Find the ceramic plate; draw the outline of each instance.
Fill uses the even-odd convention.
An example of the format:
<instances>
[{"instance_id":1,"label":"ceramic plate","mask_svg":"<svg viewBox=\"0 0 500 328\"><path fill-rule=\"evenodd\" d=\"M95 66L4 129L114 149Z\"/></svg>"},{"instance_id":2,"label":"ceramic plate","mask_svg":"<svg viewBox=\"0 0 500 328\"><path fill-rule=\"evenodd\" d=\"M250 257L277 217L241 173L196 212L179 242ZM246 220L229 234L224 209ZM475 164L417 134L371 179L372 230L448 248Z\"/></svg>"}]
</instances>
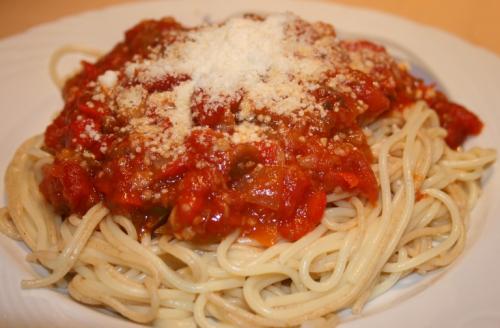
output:
<instances>
[{"instance_id":1,"label":"ceramic plate","mask_svg":"<svg viewBox=\"0 0 500 328\"><path fill-rule=\"evenodd\" d=\"M435 82L454 100L469 107L483 119L487 126L481 136L470 141L467 146L476 144L495 148L500 140L500 129L496 126L500 121L500 60L498 56L476 47L444 32L379 12L330 4L325 2L281 1L188 1L139 2L86 13L45 24L18 35L0 41L0 174L4 174L7 164L22 141L35 134L42 132L55 111L61 108L62 102L57 88L51 83L48 72L50 54L65 44L77 44L106 51L121 39L125 30L144 18L157 18L170 15L187 25L195 25L205 21L220 21L232 15L244 12L255 12L259 13L291 11L308 20L321 20L335 25L340 35L371 39L386 44L393 54L411 63L416 74ZM368 305L362 315L350 318L341 326L347 328L386 327L500 327L500 284L497 280L500 276L500 228L499 211L500 177L497 164L487 173L483 195L472 215L466 250L451 267L425 277L413 275L401 282L394 288ZM47 289L23 290L19 287L21 279L31 277L35 269L25 262L27 247L0 234L0 327L139 327L123 319L77 303L61 292ZM63 63L61 70L71 70L78 62L70 58ZM5 204L4 185L0 182L1 203Z\"/></svg>"}]
</instances>

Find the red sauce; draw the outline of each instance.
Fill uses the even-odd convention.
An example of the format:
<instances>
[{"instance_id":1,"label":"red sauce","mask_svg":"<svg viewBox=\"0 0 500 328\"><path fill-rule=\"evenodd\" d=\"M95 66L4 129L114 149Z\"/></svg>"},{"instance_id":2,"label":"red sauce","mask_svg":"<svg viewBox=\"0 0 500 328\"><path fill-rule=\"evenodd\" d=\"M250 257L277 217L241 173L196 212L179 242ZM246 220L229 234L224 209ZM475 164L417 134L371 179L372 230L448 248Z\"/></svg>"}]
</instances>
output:
<instances>
[{"instance_id":1,"label":"red sauce","mask_svg":"<svg viewBox=\"0 0 500 328\"><path fill-rule=\"evenodd\" d=\"M224 138L222 132L232 130L240 103L237 95L219 108L208 110L203 93L193 105L192 111L197 113L195 124L211 128L192 132L185 142L186 151L173 161L146 159L144 150L131 157L132 146L128 137L119 130L125 123L121 117L114 115L106 103L93 100L94 106L87 106L93 95L88 85L107 70L118 69L135 56L145 56L151 47L166 46L176 38L176 32L185 28L169 18L158 21L144 21L128 31L124 40L95 64L84 63L82 71L66 83L63 93L65 105L63 110L47 129L45 135L45 148L55 156L55 163L45 166L40 190L60 214L82 213L101 200L112 212L130 217L141 232L151 231L175 233L178 238L203 242L218 240L237 228L265 245L271 245L280 237L294 241L310 231L321 221L326 205L326 194L336 191L347 191L373 202L378 200L378 187L371 167L372 155L361 128L379 116L419 99L424 99L436 110L443 126L449 133L446 140L453 149L460 145L468 135L480 133L482 125L478 118L462 106L449 102L446 97L412 76L388 57L384 48L367 41L342 41L341 45L347 53L358 54L372 61L375 68L368 74L354 70L331 72L311 94L327 112L326 118L310 114L298 123L272 113L269 125L275 130L281 129L284 133L269 133L269 142L256 142L234 145ZM343 73L353 78L348 82L351 89L368 107L360 114L359 105L352 97L328 86L328 80ZM168 77L145 87L149 92L170 90L189 76ZM89 124L103 136L98 140L82 137L82 132ZM158 119L158 124L168 126L171 121ZM209 163L201 168L199 162ZM84 156L85 151L93 156Z\"/></svg>"}]
</instances>

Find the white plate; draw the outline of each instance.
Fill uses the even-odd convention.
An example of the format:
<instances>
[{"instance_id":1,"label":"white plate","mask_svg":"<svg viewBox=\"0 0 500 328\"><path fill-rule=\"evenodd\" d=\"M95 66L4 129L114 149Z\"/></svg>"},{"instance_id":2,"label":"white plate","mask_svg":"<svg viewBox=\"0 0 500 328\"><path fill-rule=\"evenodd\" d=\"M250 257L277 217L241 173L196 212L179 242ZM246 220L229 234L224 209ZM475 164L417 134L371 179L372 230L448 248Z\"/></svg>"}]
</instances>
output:
<instances>
[{"instance_id":1,"label":"white plate","mask_svg":"<svg viewBox=\"0 0 500 328\"><path fill-rule=\"evenodd\" d=\"M194 25L205 19L218 21L236 13L292 11L309 20L320 20L334 24L343 34L363 35L389 43L391 49L428 69L447 91L452 99L469 107L479 114L486 124L485 132L469 143L498 148L500 129L496 126L500 121L500 59L496 56L443 32L382 13L319 2L283 1L194 1L137 2L135 3L82 14L37 27L25 33L0 41L0 173L4 173L9 160L20 143L30 136L43 131L51 116L62 104L58 91L50 81L47 67L51 53L64 44L79 44L106 50L121 39L125 30L142 19L172 15L185 24ZM500 221L496 214L500 212L498 196L500 191L499 162L489 172L482 198L473 213L466 251L452 267L420 280L415 275L399 284L396 288L368 305L364 314L344 324L346 328L379 327L500 327L500 282L500 263L497 258L500 253ZM75 302L65 295L52 290L20 290L20 280L31 276L34 270L24 260L27 248L0 235L0 327L139 327L120 318L110 316ZM3 181L0 185L1 198L4 203Z\"/></svg>"}]
</instances>

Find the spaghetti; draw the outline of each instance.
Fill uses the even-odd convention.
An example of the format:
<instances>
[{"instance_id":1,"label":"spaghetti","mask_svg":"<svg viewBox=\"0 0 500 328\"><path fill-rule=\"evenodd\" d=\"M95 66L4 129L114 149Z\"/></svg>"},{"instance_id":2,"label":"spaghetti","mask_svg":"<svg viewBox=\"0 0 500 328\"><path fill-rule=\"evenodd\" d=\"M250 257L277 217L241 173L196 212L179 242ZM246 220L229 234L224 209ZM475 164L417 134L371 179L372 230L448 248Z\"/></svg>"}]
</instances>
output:
<instances>
[{"instance_id":1,"label":"spaghetti","mask_svg":"<svg viewBox=\"0 0 500 328\"><path fill-rule=\"evenodd\" d=\"M402 278L414 272L423 273L448 265L460 254L464 246L469 215L480 194L479 181L484 171L496 158L495 150L474 148L467 151L451 149L460 137L449 131L454 121L441 128L445 102L434 101L437 108L431 109L429 99L416 99L401 110L392 110L385 116L374 119L364 116L362 127L368 149L373 158L370 166L377 193L352 185L355 177L340 170L344 187L330 190L307 186L302 206L299 201L295 213L307 213L299 219L309 228L294 235L276 229L262 233L260 225L253 230L244 224L229 231L217 231L213 240L205 238L208 230L197 230L195 223L176 229L174 221L179 220L181 209L171 210L167 223L151 226L147 218L137 219L136 212L117 210L107 198L96 198L63 206L52 199L43 185L51 166L59 160L58 155L41 136L31 138L18 149L6 173L7 209L0 212L0 230L10 237L23 240L31 249L28 259L41 264L51 272L48 276L22 282L26 288L65 284L71 296L82 303L110 308L132 321L176 327L256 327L285 327L305 324L331 326L338 323L337 311L348 308L358 313L367 301L385 292ZM311 198L322 190L329 190L318 224L312 225L307 221L317 207L307 207ZM98 79L111 90L117 83L115 73L100 72ZM71 99L71 86L87 77L79 75L65 87L66 100ZM240 24L261 24L264 19L253 16ZM314 29L332 37L332 31L321 24ZM260 137L245 134L246 142L261 142ZM237 144L244 135L234 132L231 141ZM311 148L316 137L309 135ZM282 109L287 105L282 102L277 105ZM197 81L203 85L202 76ZM196 72L190 72L193 80Z\"/></svg>"},{"instance_id":2,"label":"spaghetti","mask_svg":"<svg viewBox=\"0 0 500 328\"><path fill-rule=\"evenodd\" d=\"M80 54L88 56L95 58L102 56L102 52L97 50L85 47L74 45L67 45L60 48L52 54L49 64L49 71L52 82L59 88L62 89L63 86L68 77L61 76L58 72L58 64L62 59L62 58L71 54Z\"/></svg>"}]
</instances>

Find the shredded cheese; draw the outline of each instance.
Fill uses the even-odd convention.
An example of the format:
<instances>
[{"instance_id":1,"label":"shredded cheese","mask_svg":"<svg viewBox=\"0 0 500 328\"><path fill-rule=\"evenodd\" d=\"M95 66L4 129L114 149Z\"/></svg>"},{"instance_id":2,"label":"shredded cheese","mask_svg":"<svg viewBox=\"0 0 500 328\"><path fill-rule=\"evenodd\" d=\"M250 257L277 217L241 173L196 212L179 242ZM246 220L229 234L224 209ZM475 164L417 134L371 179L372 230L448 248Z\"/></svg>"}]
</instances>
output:
<instances>
[{"instance_id":1,"label":"shredded cheese","mask_svg":"<svg viewBox=\"0 0 500 328\"><path fill-rule=\"evenodd\" d=\"M104 87L108 88L108 89L112 88L116 85L118 78L117 74L115 71L107 70L105 73L98 77L98 82Z\"/></svg>"},{"instance_id":2,"label":"shredded cheese","mask_svg":"<svg viewBox=\"0 0 500 328\"><path fill-rule=\"evenodd\" d=\"M99 77L92 100L109 101L111 107L129 121L122 130L137 138L138 150L141 143L154 153L171 158L183 151L183 142L196 125L192 120L198 116L192 110L193 105L203 100L207 111L216 110L237 94L241 97L234 127L229 131L223 131L234 144L264 140L267 132L266 127L273 119L273 115L298 121L308 113L314 113L323 118L326 114L325 109L316 103L312 93L326 72L333 71L344 62L351 60L338 51L338 42L333 33L326 24L308 24L291 13L268 15L261 20L244 17L231 18L223 24L203 26L192 30L179 30L175 41L167 46L152 49L146 58L136 57L125 65L121 71L107 71ZM149 91L143 86L170 78L174 80L180 76L188 76L166 91ZM339 73L330 83L333 88L346 90L346 77ZM353 65L360 66L364 61L357 60ZM163 125L158 125L158 119L162 120ZM371 67L362 67L365 71Z\"/></svg>"}]
</instances>

